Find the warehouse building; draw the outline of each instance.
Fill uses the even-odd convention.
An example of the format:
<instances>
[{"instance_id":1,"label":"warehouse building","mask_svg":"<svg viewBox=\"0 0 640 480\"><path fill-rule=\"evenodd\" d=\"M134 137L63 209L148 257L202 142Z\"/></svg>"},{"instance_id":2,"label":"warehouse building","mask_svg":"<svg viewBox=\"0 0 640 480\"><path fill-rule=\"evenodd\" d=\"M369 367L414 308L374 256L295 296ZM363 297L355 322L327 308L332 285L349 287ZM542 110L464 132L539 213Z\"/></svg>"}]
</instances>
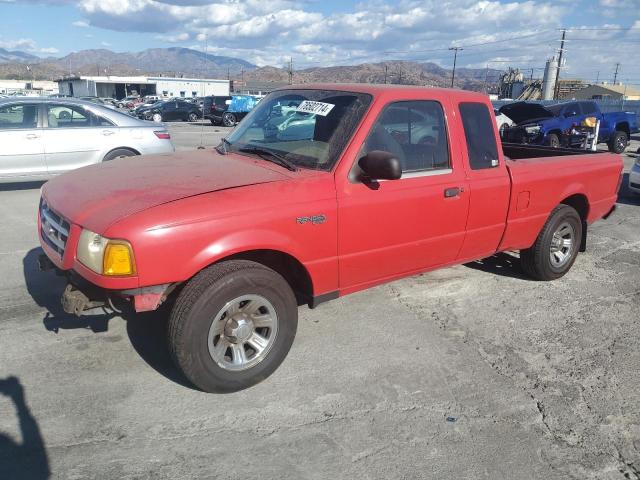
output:
<instances>
[{"instance_id":1,"label":"warehouse building","mask_svg":"<svg viewBox=\"0 0 640 480\"><path fill-rule=\"evenodd\" d=\"M60 94L78 97L87 96L108 97L120 99L130 95L157 95L163 97L196 97L212 95L228 96L230 91L230 80L163 77L133 76L129 77L109 76L78 76L57 80Z\"/></svg>"},{"instance_id":2,"label":"warehouse building","mask_svg":"<svg viewBox=\"0 0 640 480\"><path fill-rule=\"evenodd\" d=\"M577 91L572 94L572 98L583 100L604 100L608 99L613 100L640 100L640 89L631 86L618 84L608 84L596 84L587 86L587 87Z\"/></svg>"}]
</instances>

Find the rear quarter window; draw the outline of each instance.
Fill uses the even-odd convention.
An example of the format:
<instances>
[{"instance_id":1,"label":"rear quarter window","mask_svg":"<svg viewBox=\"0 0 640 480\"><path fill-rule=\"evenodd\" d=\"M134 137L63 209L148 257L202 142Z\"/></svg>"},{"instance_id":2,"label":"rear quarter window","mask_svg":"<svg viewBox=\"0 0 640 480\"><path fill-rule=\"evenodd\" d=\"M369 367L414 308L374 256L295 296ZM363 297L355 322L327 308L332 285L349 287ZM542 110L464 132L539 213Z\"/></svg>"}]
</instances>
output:
<instances>
[{"instance_id":1,"label":"rear quarter window","mask_svg":"<svg viewBox=\"0 0 640 480\"><path fill-rule=\"evenodd\" d=\"M486 105L482 103L470 103L460 103L459 108L464 130L469 160L470 168L474 170L493 168L498 166L498 153L494 130L494 119Z\"/></svg>"}]
</instances>

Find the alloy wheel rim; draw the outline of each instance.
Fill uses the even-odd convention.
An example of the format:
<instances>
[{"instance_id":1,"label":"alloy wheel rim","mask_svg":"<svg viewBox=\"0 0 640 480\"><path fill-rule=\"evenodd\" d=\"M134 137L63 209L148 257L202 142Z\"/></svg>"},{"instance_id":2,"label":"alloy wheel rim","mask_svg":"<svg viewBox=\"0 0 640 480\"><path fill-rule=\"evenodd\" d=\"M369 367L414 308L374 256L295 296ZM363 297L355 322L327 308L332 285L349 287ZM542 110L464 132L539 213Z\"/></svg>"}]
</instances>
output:
<instances>
[{"instance_id":1,"label":"alloy wheel rim","mask_svg":"<svg viewBox=\"0 0 640 480\"><path fill-rule=\"evenodd\" d=\"M575 245L575 231L573 227L570 223L565 221L561 223L553 234L550 247L550 261L553 267L558 268L562 267L571 259Z\"/></svg>"},{"instance_id":2,"label":"alloy wheel rim","mask_svg":"<svg viewBox=\"0 0 640 480\"><path fill-rule=\"evenodd\" d=\"M266 357L273 346L278 332L278 319L274 306L265 298L255 293L238 297L226 303L215 316L211 324L208 335L208 349L211 357L216 364L225 370L234 371L245 370L254 366L260 362Z\"/></svg>"}]
</instances>

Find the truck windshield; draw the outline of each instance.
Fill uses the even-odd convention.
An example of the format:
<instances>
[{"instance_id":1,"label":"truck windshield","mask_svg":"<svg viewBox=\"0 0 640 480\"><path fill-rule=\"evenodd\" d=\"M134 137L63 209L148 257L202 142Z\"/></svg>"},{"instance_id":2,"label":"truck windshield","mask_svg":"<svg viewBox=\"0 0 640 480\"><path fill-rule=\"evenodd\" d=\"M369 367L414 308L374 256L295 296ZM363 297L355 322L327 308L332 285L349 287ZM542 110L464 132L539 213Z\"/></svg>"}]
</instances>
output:
<instances>
[{"instance_id":1,"label":"truck windshield","mask_svg":"<svg viewBox=\"0 0 640 480\"><path fill-rule=\"evenodd\" d=\"M285 158L292 164L299 167L323 170L330 170L336 162L362 118L372 100L371 96L367 94L329 90L295 90L274 91L258 103L255 107L226 139L227 150L243 154L259 150L263 152L267 151Z\"/></svg>"}]
</instances>

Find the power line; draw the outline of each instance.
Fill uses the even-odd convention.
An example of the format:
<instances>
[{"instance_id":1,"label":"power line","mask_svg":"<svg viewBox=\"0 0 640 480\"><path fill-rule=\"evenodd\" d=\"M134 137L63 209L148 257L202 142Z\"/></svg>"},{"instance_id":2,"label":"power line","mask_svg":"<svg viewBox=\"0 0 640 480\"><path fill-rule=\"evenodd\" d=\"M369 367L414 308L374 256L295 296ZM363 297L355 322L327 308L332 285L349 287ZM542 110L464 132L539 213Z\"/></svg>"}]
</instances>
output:
<instances>
[{"instance_id":1,"label":"power line","mask_svg":"<svg viewBox=\"0 0 640 480\"><path fill-rule=\"evenodd\" d=\"M499 40L483 42L472 44L467 44L459 45L460 49L475 47L492 44L506 42L519 39L532 37L540 35L547 32L551 32L554 30L545 30L530 34L507 38ZM423 50L396 50L384 51L383 53L387 54L400 53L422 53L438 51L443 51L450 50L455 47L450 48L438 48Z\"/></svg>"}]
</instances>

